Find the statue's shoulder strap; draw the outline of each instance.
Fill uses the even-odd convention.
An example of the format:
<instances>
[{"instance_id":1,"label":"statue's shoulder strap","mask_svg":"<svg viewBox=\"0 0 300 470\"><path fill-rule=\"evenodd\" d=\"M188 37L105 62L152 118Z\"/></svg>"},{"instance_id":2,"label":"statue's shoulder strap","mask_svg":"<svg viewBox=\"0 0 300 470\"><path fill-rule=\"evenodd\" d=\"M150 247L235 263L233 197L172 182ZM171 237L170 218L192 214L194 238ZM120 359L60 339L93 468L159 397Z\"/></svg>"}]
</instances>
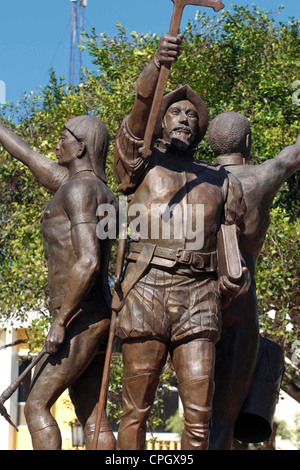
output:
<instances>
[{"instance_id":1,"label":"statue's shoulder strap","mask_svg":"<svg viewBox=\"0 0 300 470\"><path fill-rule=\"evenodd\" d=\"M217 170L220 178L221 187L224 204L227 202L228 193L229 185L229 180L228 173L225 168L221 164L215 163L214 166Z\"/></svg>"}]
</instances>

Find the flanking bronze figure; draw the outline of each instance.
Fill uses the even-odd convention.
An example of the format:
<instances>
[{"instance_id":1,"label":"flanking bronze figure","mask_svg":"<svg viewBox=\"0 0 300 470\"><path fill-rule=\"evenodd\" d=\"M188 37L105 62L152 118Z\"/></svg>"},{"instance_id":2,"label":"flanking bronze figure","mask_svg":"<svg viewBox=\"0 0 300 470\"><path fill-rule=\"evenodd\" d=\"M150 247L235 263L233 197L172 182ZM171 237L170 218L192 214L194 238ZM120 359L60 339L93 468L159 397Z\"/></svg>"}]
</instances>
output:
<instances>
[{"instance_id":1,"label":"flanking bronze figure","mask_svg":"<svg viewBox=\"0 0 300 470\"><path fill-rule=\"evenodd\" d=\"M25 414L33 445L34 450L59 450L61 446L61 435L57 424L49 410L62 392L68 388L77 415L84 429L87 449L91 449L95 425L96 411L101 383L101 371L103 367L111 313L111 296L108 281L108 268L112 239L98 238L96 232L98 222L97 209L102 204L111 204L118 214L118 202L106 183L105 168L109 137L106 127L97 117L84 115L71 119L66 123L56 150L58 163L31 149L23 140L0 124L0 142L11 155L25 164L44 187L55 194L46 207L42 217L41 227L45 252L48 261L49 309L54 320L45 342L46 353L36 367L25 409ZM115 449L115 439L104 413L98 443L98 449Z\"/></svg>"},{"instance_id":2,"label":"flanking bronze figure","mask_svg":"<svg viewBox=\"0 0 300 470\"><path fill-rule=\"evenodd\" d=\"M247 293L232 300L228 308L222 312L222 334L216 348L215 392L212 417L212 427L210 437L210 449L217 450L231 449L234 434L247 442L261 442L267 439L270 432L276 400L276 394L283 366L278 349L272 343L269 352L273 369L273 381L268 377L272 370L265 370L264 381L260 381L260 389L264 403L257 396L253 398L257 405L249 407L249 399L242 409L250 390L257 361L258 350L261 342L261 352L265 349L264 340L260 339L258 322L255 277L256 260L262 248L269 225L269 211L274 198L283 183L300 168L300 135L294 145L287 147L275 158L258 165L249 165L251 149L251 130L249 121L239 113L227 112L215 117L209 127L208 134L211 146L216 156L215 162L222 165L241 182L247 210L244 220L245 230L240 238L240 249L251 275L251 286ZM267 391L273 389L273 394Z\"/></svg>"},{"instance_id":3,"label":"flanking bronze figure","mask_svg":"<svg viewBox=\"0 0 300 470\"><path fill-rule=\"evenodd\" d=\"M240 270L237 279L225 272L219 277L217 246L221 225L228 236L226 228L235 228L229 235L229 241L234 248L238 233L242 233L245 206L239 182L220 165L211 165L195 159L193 155L206 130L208 123L208 110L202 99L187 85L165 96L161 106L156 128L156 144L151 146L151 154L146 156L144 150L144 135L161 66L169 67L177 58L180 52L182 36L165 35L161 39L154 57L141 74L136 83L136 99L130 115L123 121L116 140L115 153L115 174L121 191L129 197L128 216L131 229L131 239L127 264L123 281L116 328L116 334L121 342L124 362L123 409L118 434L118 450L144 449L147 419L152 405L162 369L169 353L178 379L178 388L184 410L185 425L182 437L182 449L206 450L208 446L209 426L214 389L215 346L221 334L221 302L228 304L231 298L246 292L249 286L249 273L245 266ZM238 260L241 266L241 256L238 252Z\"/></svg>"}]
</instances>

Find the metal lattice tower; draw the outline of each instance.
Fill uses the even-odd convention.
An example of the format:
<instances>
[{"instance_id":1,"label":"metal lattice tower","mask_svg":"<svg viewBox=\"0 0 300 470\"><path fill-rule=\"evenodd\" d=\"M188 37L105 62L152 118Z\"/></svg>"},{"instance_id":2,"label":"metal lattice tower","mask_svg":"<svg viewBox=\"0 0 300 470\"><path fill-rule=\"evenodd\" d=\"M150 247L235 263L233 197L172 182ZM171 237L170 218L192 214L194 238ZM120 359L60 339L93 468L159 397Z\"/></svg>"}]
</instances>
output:
<instances>
[{"instance_id":1,"label":"metal lattice tower","mask_svg":"<svg viewBox=\"0 0 300 470\"><path fill-rule=\"evenodd\" d=\"M81 33L83 29L84 17L84 9L87 4L87 0L71 0L72 4L71 17L71 46L70 59L69 82L70 85L75 85L79 83L81 76L81 69L82 63L81 56L81 52L78 46L80 45L81 37Z\"/></svg>"}]
</instances>

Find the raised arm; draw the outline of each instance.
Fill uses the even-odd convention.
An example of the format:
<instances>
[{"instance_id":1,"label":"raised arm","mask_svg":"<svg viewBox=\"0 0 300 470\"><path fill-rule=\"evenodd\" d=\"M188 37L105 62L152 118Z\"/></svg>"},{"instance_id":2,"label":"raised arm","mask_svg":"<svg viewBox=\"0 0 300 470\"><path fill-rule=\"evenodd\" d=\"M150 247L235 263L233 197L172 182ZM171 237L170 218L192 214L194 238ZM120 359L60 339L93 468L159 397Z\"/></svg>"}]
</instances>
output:
<instances>
[{"instance_id":1,"label":"raised arm","mask_svg":"<svg viewBox=\"0 0 300 470\"><path fill-rule=\"evenodd\" d=\"M135 85L135 89L137 94L134 105L128 120L128 126L133 135L138 138L143 139L149 116L161 65L170 65L176 61L180 52L183 34L174 37L167 34L160 39L159 45L154 57L140 75Z\"/></svg>"},{"instance_id":2,"label":"raised arm","mask_svg":"<svg viewBox=\"0 0 300 470\"><path fill-rule=\"evenodd\" d=\"M53 193L57 191L63 181L67 176L67 170L64 168L59 166L58 163L33 150L27 143L16 134L8 129L0 123L0 142L9 154L27 166L40 183L47 189Z\"/></svg>"},{"instance_id":3,"label":"raised arm","mask_svg":"<svg viewBox=\"0 0 300 470\"><path fill-rule=\"evenodd\" d=\"M135 85L136 93L136 98L131 113L122 123L118 134L116 140L114 155L114 169L116 178L119 184L119 190L127 194L134 192L141 181L149 163L149 158L146 160L140 152L142 146L150 112L161 65L171 64L177 60L181 47L182 35L175 37L165 35L161 39L157 50L154 57L140 75Z\"/></svg>"}]
</instances>

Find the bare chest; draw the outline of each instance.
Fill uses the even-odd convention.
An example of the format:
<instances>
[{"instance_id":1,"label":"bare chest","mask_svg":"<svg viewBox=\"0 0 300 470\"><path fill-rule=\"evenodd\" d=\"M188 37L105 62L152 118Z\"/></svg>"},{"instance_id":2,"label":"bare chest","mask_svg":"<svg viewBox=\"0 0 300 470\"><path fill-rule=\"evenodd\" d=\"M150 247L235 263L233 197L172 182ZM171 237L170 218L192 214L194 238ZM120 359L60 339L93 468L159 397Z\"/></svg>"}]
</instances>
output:
<instances>
[{"instance_id":1,"label":"bare chest","mask_svg":"<svg viewBox=\"0 0 300 470\"><path fill-rule=\"evenodd\" d=\"M65 238L70 236L71 224L67 214L64 209L63 201L64 197L64 188L61 188L54 196L51 200L47 205L42 216L41 225L41 229L44 241L51 243L56 242L63 242Z\"/></svg>"}]
</instances>

